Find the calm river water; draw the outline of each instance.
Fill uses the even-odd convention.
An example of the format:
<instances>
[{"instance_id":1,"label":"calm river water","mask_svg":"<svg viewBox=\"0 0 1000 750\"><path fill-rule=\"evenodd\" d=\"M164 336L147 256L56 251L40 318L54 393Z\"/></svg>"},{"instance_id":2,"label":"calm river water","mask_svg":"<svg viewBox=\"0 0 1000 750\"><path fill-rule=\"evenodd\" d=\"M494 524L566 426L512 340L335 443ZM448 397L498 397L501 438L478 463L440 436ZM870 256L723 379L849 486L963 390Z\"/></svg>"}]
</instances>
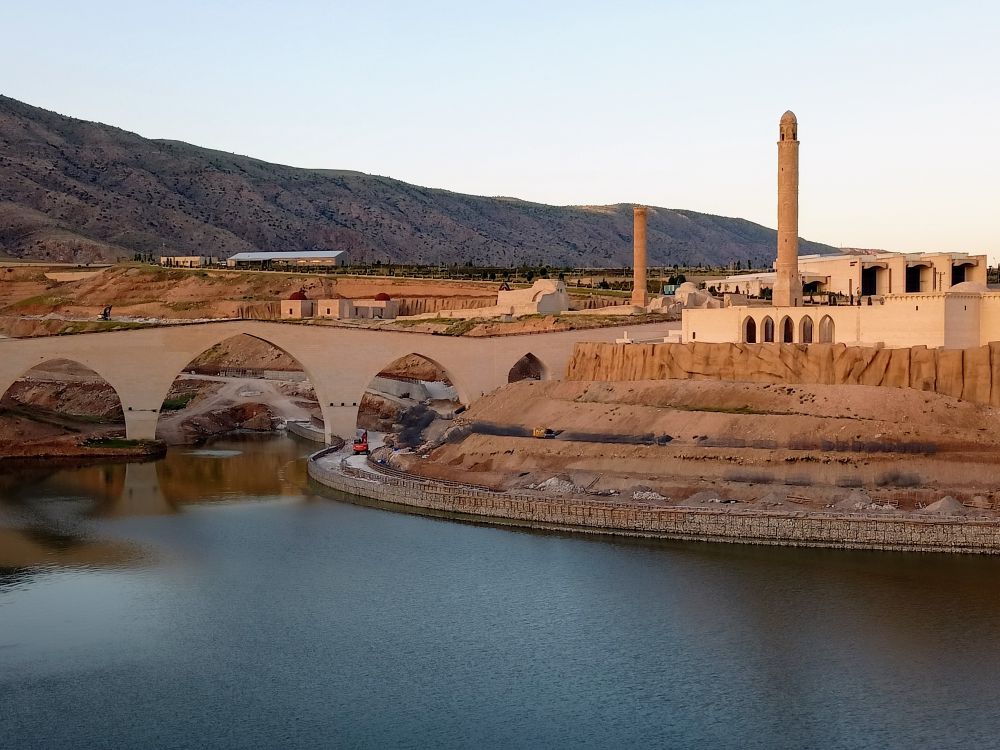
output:
<instances>
[{"instance_id":1,"label":"calm river water","mask_svg":"<svg viewBox=\"0 0 1000 750\"><path fill-rule=\"evenodd\" d=\"M340 502L309 488L301 459L312 447L285 437L218 442L206 450L177 450L156 464L78 468L23 468L0 479L0 748L627 747L777 748L998 747L1000 736L1000 558L809 550L680 543L645 543L522 532L409 515Z\"/></svg>"}]
</instances>

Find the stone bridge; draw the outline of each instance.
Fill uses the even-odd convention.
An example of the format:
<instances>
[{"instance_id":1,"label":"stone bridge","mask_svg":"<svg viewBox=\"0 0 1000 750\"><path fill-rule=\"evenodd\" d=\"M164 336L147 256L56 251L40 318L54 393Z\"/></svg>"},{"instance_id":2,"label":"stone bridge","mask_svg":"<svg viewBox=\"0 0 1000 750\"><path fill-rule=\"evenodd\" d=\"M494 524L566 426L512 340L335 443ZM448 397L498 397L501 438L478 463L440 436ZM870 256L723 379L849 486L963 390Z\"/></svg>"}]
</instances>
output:
<instances>
[{"instance_id":1,"label":"stone bridge","mask_svg":"<svg viewBox=\"0 0 1000 750\"><path fill-rule=\"evenodd\" d=\"M677 329L677 323L487 337L456 337L407 332L245 320L236 320L97 333L0 340L0 395L31 368L51 360L67 359L91 368L114 388L122 403L128 439L154 439L162 403L175 379L196 357L217 344L239 334L247 334L279 348L298 361L314 387L323 413L327 442L334 435L351 436L356 428L358 405L367 386L380 371L400 357L415 353L435 363L448 375L464 405L508 382L509 371L524 355L532 354L541 364L545 377L563 377L577 341L613 342L627 331L634 338L650 340Z\"/></svg>"}]
</instances>

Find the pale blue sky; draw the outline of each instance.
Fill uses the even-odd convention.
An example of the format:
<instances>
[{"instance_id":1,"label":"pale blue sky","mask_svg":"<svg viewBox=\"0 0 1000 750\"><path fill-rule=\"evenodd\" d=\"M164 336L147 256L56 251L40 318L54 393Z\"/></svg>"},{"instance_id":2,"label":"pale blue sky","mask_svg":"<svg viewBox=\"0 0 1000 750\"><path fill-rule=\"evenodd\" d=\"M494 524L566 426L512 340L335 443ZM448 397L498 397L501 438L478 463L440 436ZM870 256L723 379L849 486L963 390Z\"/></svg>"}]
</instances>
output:
<instances>
[{"instance_id":1,"label":"pale blue sky","mask_svg":"<svg viewBox=\"0 0 1000 750\"><path fill-rule=\"evenodd\" d=\"M296 166L355 169L425 185L485 195L508 195L556 204L637 202L743 217L774 227L777 122L785 108L797 112L802 145L801 234L838 245L907 250L930 249L1000 252L1000 2L946 2L634 2L627 5L583 2L364 2L84 2L3 0L2 93L60 113L114 124L149 137L167 137Z\"/></svg>"}]
</instances>

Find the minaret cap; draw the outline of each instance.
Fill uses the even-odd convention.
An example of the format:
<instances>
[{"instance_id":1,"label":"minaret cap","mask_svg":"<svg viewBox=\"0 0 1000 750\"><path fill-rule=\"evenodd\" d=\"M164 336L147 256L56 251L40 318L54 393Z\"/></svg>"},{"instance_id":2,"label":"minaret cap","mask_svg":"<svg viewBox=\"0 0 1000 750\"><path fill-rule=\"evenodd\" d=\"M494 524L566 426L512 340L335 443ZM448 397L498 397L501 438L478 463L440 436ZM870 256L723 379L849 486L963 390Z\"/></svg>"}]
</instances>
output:
<instances>
[{"instance_id":1,"label":"minaret cap","mask_svg":"<svg viewBox=\"0 0 1000 750\"><path fill-rule=\"evenodd\" d=\"M781 118L779 127L780 133L780 139L783 141L793 141L797 140L797 119L794 113L789 110L784 113Z\"/></svg>"}]
</instances>

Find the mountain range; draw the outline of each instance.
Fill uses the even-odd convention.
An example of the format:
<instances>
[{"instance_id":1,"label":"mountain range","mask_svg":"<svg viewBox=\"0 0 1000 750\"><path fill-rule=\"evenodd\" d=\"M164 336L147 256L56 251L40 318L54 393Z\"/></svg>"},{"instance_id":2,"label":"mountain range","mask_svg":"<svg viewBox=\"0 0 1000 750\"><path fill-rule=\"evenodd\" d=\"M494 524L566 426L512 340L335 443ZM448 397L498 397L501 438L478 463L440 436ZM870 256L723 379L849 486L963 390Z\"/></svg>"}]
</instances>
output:
<instances>
[{"instance_id":1,"label":"mountain range","mask_svg":"<svg viewBox=\"0 0 1000 750\"><path fill-rule=\"evenodd\" d=\"M632 204L600 206L554 206L503 197L483 197L417 186L394 179L349 171L293 168L176 141L148 139L112 126L67 117L0 95L0 256L80 262L107 261L148 254L228 256L239 251L348 250L354 262L445 263L505 266L526 264L580 267L618 267L631 265ZM776 231L746 220L651 206L647 217L650 265L726 265L735 261L761 266L774 260ZM833 247L802 241L801 253L834 252Z\"/></svg>"}]
</instances>

